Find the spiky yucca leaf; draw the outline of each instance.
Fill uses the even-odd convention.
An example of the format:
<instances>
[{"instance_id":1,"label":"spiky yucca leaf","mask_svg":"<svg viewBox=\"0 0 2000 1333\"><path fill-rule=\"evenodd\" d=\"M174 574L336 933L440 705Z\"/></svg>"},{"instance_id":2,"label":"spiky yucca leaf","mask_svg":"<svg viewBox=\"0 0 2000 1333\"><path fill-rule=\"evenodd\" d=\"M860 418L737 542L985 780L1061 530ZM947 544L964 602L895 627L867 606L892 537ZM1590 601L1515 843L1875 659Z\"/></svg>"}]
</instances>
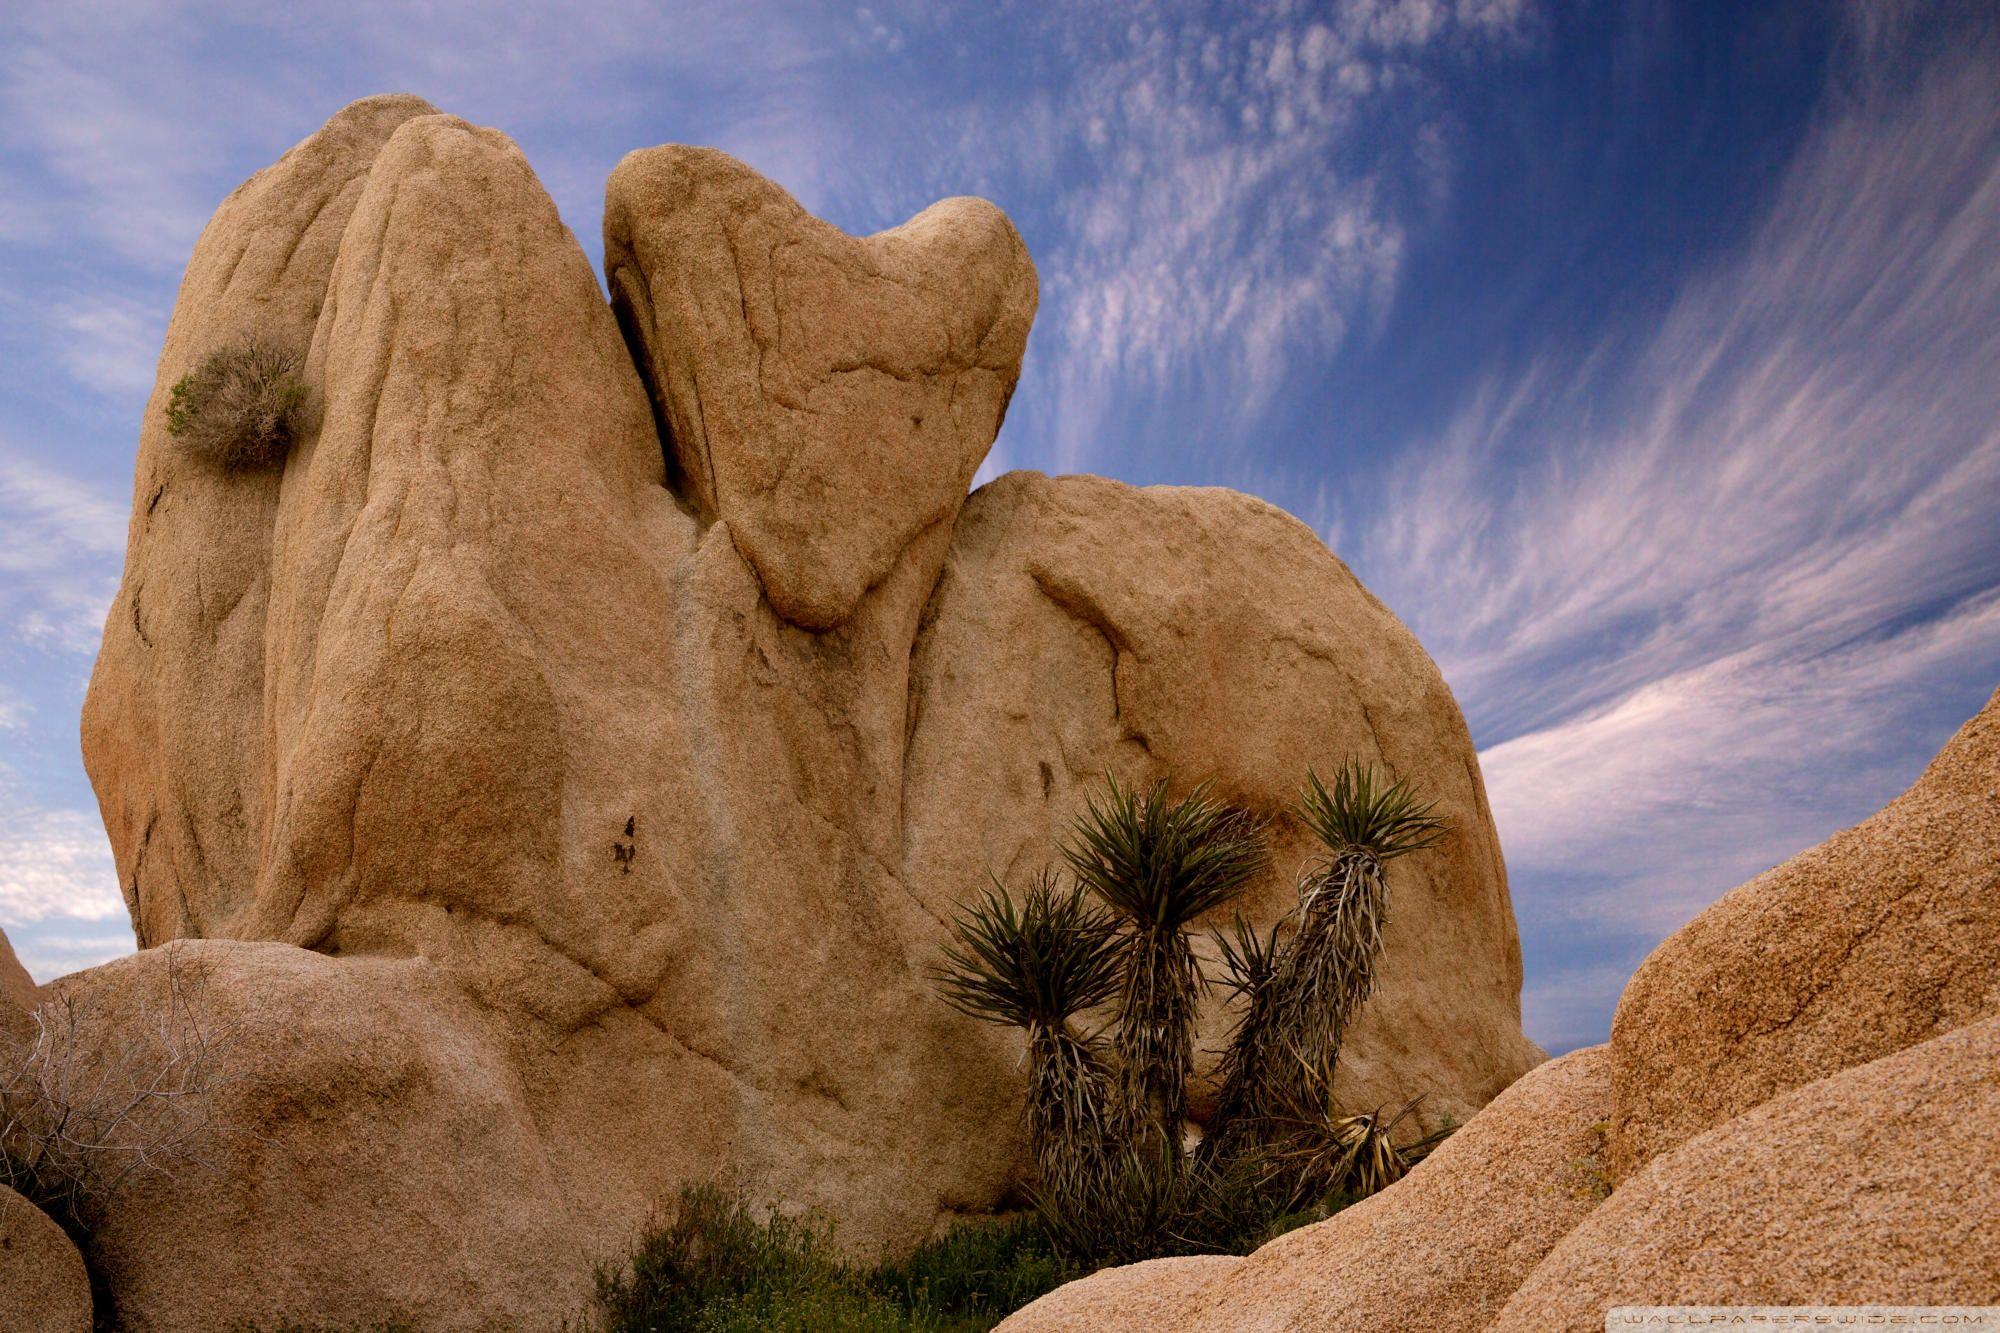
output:
<instances>
[{"instance_id":1,"label":"spiky yucca leaf","mask_svg":"<svg viewBox=\"0 0 2000 1333\"><path fill-rule=\"evenodd\" d=\"M1221 983L1240 999L1253 1003L1261 997L1267 997L1281 957L1279 938L1282 922L1273 923L1269 930L1260 933L1239 912L1233 919L1230 933L1212 931L1210 935L1224 964L1225 973Z\"/></svg>"},{"instance_id":2,"label":"spiky yucca leaf","mask_svg":"<svg viewBox=\"0 0 2000 1333\"><path fill-rule=\"evenodd\" d=\"M1218 1067L1219 1092L1209 1134L1203 1139L1200 1154L1205 1161L1214 1162L1231 1156L1240 1146L1240 1135L1272 1110L1273 1091L1268 1076L1268 1055L1275 1046L1276 994L1275 982L1284 953L1280 943L1281 922L1260 933L1238 913L1230 933L1210 932L1225 968L1222 984L1232 992L1239 1007Z\"/></svg>"},{"instance_id":3,"label":"spiky yucca leaf","mask_svg":"<svg viewBox=\"0 0 2000 1333\"><path fill-rule=\"evenodd\" d=\"M1165 778L1143 793L1123 787L1107 773L1107 793L1090 799L1062 852L1079 882L1136 928L1180 930L1197 917L1228 902L1267 865L1268 853L1259 824L1249 815L1212 799L1206 781L1177 801L1169 798Z\"/></svg>"},{"instance_id":4,"label":"spiky yucca leaf","mask_svg":"<svg viewBox=\"0 0 2000 1333\"><path fill-rule=\"evenodd\" d=\"M1060 1253L1086 1269L1124 1264L1186 1251L1189 1247L1177 1234L1188 1212L1189 1178L1181 1168L1178 1148L1152 1140L1120 1146L1093 1169L1053 1186L1046 1181L1030 1195L1046 1231Z\"/></svg>"},{"instance_id":5,"label":"spiky yucca leaf","mask_svg":"<svg viewBox=\"0 0 2000 1333\"><path fill-rule=\"evenodd\" d=\"M1342 766L1330 788L1309 770L1300 813L1325 848L1325 857L1302 870L1296 931L1272 981L1275 1040L1286 1056L1265 1052L1266 1074L1278 1091L1277 1103L1295 1113L1328 1114L1334 1073L1345 1033L1374 989L1387 913L1385 861L1437 845L1448 825L1408 781L1381 782L1372 768L1356 762Z\"/></svg>"},{"instance_id":6,"label":"spiky yucca leaf","mask_svg":"<svg viewBox=\"0 0 2000 1333\"><path fill-rule=\"evenodd\" d=\"M1435 802L1421 800L1413 784L1405 779L1383 784L1372 767L1353 760L1336 771L1331 789L1323 783L1316 771L1309 769L1301 807L1305 821L1322 843L1335 854L1362 853L1382 862L1435 845L1442 838L1447 823L1435 814Z\"/></svg>"},{"instance_id":7,"label":"spiky yucca leaf","mask_svg":"<svg viewBox=\"0 0 2000 1333\"><path fill-rule=\"evenodd\" d=\"M1090 800L1062 851L1079 881L1116 913L1126 927L1116 1037L1120 1076L1119 1119L1128 1136L1150 1135L1177 1160L1192 1065L1192 1036L1203 980L1185 933L1188 922L1232 899L1269 861L1258 822L1212 799L1205 782L1177 801L1169 798L1164 778L1143 795L1107 776L1107 792Z\"/></svg>"},{"instance_id":8,"label":"spiky yucca leaf","mask_svg":"<svg viewBox=\"0 0 2000 1333\"><path fill-rule=\"evenodd\" d=\"M1418 1104L1414 1099L1391 1115L1382 1110L1358 1115L1332 1115L1279 1122L1280 1136L1265 1152L1267 1187L1299 1203L1338 1194L1360 1200L1398 1181L1415 1162L1394 1141L1393 1132Z\"/></svg>"},{"instance_id":9,"label":"spiky yucca leaf","mask_svg":"<svg viewBox=\"0 0 2000 1333\"><path fill-rule=\"evenodd\" d=\"M1059 1028L1076 1014L1111 999L1120 985L1113 920L1089 901L1081 886L1063 890L1052 873L1043 872L1030 887L1018 907L996 879L974 904L957 914L953 940L945 945L946 966L932 972L948 1004L971 1017L1003 1025Z\"/></svg>"},{"instance_id":10,"label":"spiky yucca leaf","mask_svg":"<svg viewBox=\"0 0 2000 1333\"><path fill-rule=\"evenodd\" d=\"M947 965L932 973L948 1004L973 1018L1027 1029L1029 1082L1024 1108L1039 1173L1046 1188L1071 1189L1100 1169L1108 1143L1113 1099L1110 1072L1096 1042L1071 1030L1074 1015L1109 1000L1119 990L1120 961L1112 918L1089 900L1080 886L1064 890L1053 873L1044 872L1032 883L1018 906L997 881L955 920L954 939L945 948Z\"/></svg>"}]
</instances>

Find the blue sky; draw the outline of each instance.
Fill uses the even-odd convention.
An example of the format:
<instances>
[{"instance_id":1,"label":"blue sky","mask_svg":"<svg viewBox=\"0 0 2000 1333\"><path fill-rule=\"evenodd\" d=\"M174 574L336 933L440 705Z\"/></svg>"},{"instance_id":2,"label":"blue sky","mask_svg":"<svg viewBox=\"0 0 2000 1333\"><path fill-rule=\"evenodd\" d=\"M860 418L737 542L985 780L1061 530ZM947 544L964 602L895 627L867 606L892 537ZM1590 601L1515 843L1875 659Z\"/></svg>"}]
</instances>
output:
<instances>
[{"instance_id":1,"label":"blue sky","mask_svg":"<svg viewBox=\"0 0 2000 1333\"><path fill-rule=\"evenodd\" d=\"M2000 681L2000 50L1991 5L1548 5L1529 0L1388 0L1286 5L491 5L442 0L419 7L88 4L7 6L0 20L0 544L0 924L41 979L130 948L112 868L77 751L76 714L122 554L136 427L182 264L219 199L353 96L404 89L515 136L594 258L605 175L627 149L675 140L733 151L848 231L875 231L955 192L987 195L1014 216L1042 272L1042 307L1019 393L985 474L1018 467L1246 488L1304 517L1421 636L1456 691L1480 747L1522 923L1528 1031L1556 1051L1603 1038L1621 984L1653 944L1726 889L1871 812L1898 792Z\"/></svg>"}]
</instances>

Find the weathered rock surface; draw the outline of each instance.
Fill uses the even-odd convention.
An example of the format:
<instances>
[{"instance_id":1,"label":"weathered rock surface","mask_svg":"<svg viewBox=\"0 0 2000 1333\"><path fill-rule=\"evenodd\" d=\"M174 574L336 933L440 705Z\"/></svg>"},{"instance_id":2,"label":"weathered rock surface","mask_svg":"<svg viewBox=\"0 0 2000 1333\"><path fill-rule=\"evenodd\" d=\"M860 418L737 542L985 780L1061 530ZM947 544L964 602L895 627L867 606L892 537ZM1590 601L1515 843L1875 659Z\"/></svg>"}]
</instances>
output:
<instances>
[{"instance_id":1,"label":"weathered rock surface","mask_svg":"<svg viewBox=\"0 0 2000 1333\"><path fill-rule=\"evenodd\" d=\"M1800 1087L1678 1145L1620 1184L1613 1196L1560 1244L1518 1290L1493 1327L1498 1331L1601 1330L1606 1309L1619 1304L1753 1304L1986 1305L2000 1299L2000 1019L1990 1019Z\"/></svg>"},{"instance_id":2,"label":"weathered rock surface","mask_svg":"<svg viewBox=\"0 0 2000 1333\"><path fill-rule=\"evenodd\" d=\"M606 271L613 300L659 406L677 477L704 519L725 521L779 616L792 623L821 630L843 623L923 533L950 523L997 431L1018 372L1037 301L1036 275L1026 249L1003 213L982 199L945 199L899 227L860 239L818 220L744 164L712 149L665 146L628 154L609 179L605 209Z\"/></svg>"},{"instance_id":3,"label":"weathered rock surface","mask_svg":"<svg viewBox=\"0 0 2000 1333\"><path fill-rule=\"evenodd\" d=\"M35 1205L7 1186L0 1184L0 1328L48 1333L89 1333L93 1326L93 1305L89 1280L80 1254L63 1230Z\"/></svg>"},{"instance_id":4,"label":"weathered rock surface","mask_svg":"<svg viewBox=\"0 0 2000 1333\"><path fill-rule=\"evenodd\" d=\"M39 1001L39 988L18 958L4 931L0 931L0 1001L16 1010L31 1010Z\"/></svg>"},{"instance_id":5,"label":"weathered rock surface","mask_svg":"<svg viewBox=\"0 0 2000 1333\"><path fill-rule=\"evenodd\" d=\"M1016 1312L998 1327L1008 1333L1060 1333L1064 1330L1090 1329L1095 1333L1155 1333L1169 1326L1188 1303L1220 1283L1245 1261L1235 1256L1201 1255L1158 1259L1101 1271L1057 1289Z\"/></svg>"},{"instance_id":6,"label":"weathered rock surface","mask_svg":"<svg viewBox=\"0 0 2000 1333\"><path fill-rule=\"evenodd\" d=\"M1502 862L1468 732L1443 680L1412 635L1301 522L1252 497L1220 489L1135 488L1101 478L1012 473L979 490L961 518L913 662L904 823L906 882L940 915L991 869L1010 879L1051 861L1076 811L1107 770L1134 784L1166 774L1213 779L1218 796L1272 819L1275 870L1246 899L1248 914L1269 921L1296 900L1292 872L1313 851L1309 836L1288 813L1307 768L1359 757L1416 780L1437 802L1452 831L1437 851L1393 863L1386 954L1377 990L1344 1051L1335 1092L1347 1105L1372 1108L1423 1097L1425 1123L1465 1119L1543 1056L1521 1036L1515 1004L1521 969ZM1218 1021L1197 1042L1204 1049L1223 1045Z\"/></svg>"},{"instance_id":7,"label":"weathered rock surface","mask_svg":"<svg viewBox=\"0 0 2000 1333\"><path fill-rule=\"evenodd\" d=\"M1523 1279L1609 1192L1601 1154L1610 1101L1607 1052L1600 1046L1570 1053L1531 1071L1441 1145L1398 1186L1261 1247L1225 1278L1199 1290L1167 1327L1192 1333L1349 1327L1392 1330L1480 1327L1496 1313Z\"/></svg>"},{"instance_id":8,"label":"weathered rock surface","mask_svg":"<svg viewBox=\"0 0 2000 1333\"><path fill-rule=\"evenodd\" d=\"M376 1218L322 1244L316 1273L294 1273L239 1235L310 1227L283 1199L293 1142L312 1144L317 1120L230 1102L277 1145L233 1168L252 1180L123 1204L104 1242L133 1317L171 1324L181 1307L164 1274L229 1246L233 1307L267 1316L346 1281L353 1318L464 1328L509 1302L581 1298L583 1259L615 1256L676 1184L730 1172L760 1193L830 1210L856 1250L910 1242L1017 1189L1023 1162L1014 1043L945 1010L927 980L949 911L992 872L1019 874L1047 856L1097 773L1216 781L1232 800L1277 812L1311 763L1382 759L1438 796L1454 827L1446 847L1397 866L1386 980L1350 1045L1343 1094L1464 1117L1538 1058L1518 1029L1519 956L1500 857L1463 720L1423 650L1302 525L1242 496L1017 476L964 496L1011 391L1034 302L1033 270L1005 218L977 201L948 201L880 238L841 237L736 163L689 149L634 154L613 179L605 220L615 314L513 143L405 98L355 106L226 204L200 242L143 436L132 546L85 713L85 752L143 944L193 937L269 942L216 966L209 993L341 1008L338 1026L260 1056L255 1076L340 1124L355 1153L403 1163L401 1139L520 1175L510 1195L483 1173L439 1195L469 1218L509 1209L515 1229L485 1239L431 1209L427 1169L305 1175L329 1215ZM273 474L194 474L153 425L173 378L280 307L309 335L316 429ZM440 1140L420 1128L435 1088L467 1086L479 1118ZM1300 833L1281 824L1278 864L1253 901L1266 917L1285 899ZM63 982L79 998L138 984L103 968ZM208 570L209 549L230 553L229 582Z\"/></svg>"},{"instance_id":9,"label":"weathered rock surface","mask_svg":"<svg viewBox=\"0 0 2000 1333\"><path fill-rule=\"evenodd\" d=\"M1622 1177L1692 1136L1786 1091L2000 1011L2000 692L1942 749L1911 789L1873 817L1727 894L1654 951L1627 986L1616 1013L1611 1044L1616 1105L1610 1138L1614 1170Z\"/></svg>"},{"instance_id":10,"label":"weathered rock surface","mask_svg":"<svg viewBox=\"0 0 2000 1333\"><path fill-rule=\"evenodd\" d=\"M201 1117L214 1129L185 1140L200 1158L132 1176L91 1238L91 1259L115 1302L115 1326L137 1331L277 1326L550 1327L581 1313L595 1246L607 1242L596 1219L569 1214L509 1052L447 975L424 958L333 958L279 943L182 940L53 983L53 998L75 1002L76 1082L111 1103L157 1083L187 1095L159 1114L141 1110L113 1139L121 1147L164 1142Z\"/></svg>"},{"instance_id":11,"label":"weathered rock surface","mask_svg":"<svg viewBox=\"0 0 2000 1333\"><path fill-rule=\"evenodd\" d=\"M270 542L281 482L276 472L227 476L181 455L166 430L165 411L172 385L211 352L250 337L301 350L310 342L338 246L376 153L400 123L435 110L418 98L386 95L357 102L225 199L195 247L169 324L154 387L141 423L125 575L113 605L83 716L84 748L141 946L184 935L223 934L257 872L264 807L262 748L266 606L271 584Z\"/></svg>"}]
</instances>

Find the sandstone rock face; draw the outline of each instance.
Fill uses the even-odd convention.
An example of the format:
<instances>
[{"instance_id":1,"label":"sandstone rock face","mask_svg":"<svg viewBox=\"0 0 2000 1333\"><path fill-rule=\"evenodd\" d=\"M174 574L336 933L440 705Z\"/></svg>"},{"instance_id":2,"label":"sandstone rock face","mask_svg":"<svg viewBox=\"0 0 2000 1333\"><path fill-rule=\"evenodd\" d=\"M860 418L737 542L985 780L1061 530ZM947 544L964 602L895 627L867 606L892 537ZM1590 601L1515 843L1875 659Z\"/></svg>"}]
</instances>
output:
<instances>
[{"instance_id":1,"label":"sandstone rock face","mask_svg":"<svg viewBox=\"0 0 2000 1333\"><path fill-rule=\"evenodd\" d=\"M1389 1330L1482 1327L1558 1241L1591 1212L1610 1190L1601 1155L1610 1103L1607 1052L1601 1047L1576 1051L1531 1071L1447 1140L1396 1187L1265 1245L1227 1276L1196 1293L1169 1327L1189 1333L1362 1327Z\"/></svg>"},{"instance_id":2,"label":"sandstone rock face","mask_svg":"<svg viewBox=\"0 0 2000 1333\"><path fill-rule=\"evenodd\" d=\"M1564 1240L1522 1285L1493 1326L1497 1330L1601 1330L1606 1309L1619 1304L1763 1304L1986 1305L2000 1296L2000 1019L1989 1019L1865 1065L1798 1087L1655 1158Z\"/></svg>"},{"instance_id":3,"label":"sandstone rock face","mask_svg":"<svg viewBox=\"0 0 2000 1333\"><path fill-rule=\"evenodd\" d=\"M1619 1004L1611 1041L1616 1107L1612 1130L1613 1167L1622 1177L1696 1134L1794 1087L1904 1048L2000 1008L2000 693L1942 750L1908 792L1863 824L1836 836L1725 896L1656 949L1627 986Z\"/></svg>"},{"instance_id":4,"label":"sandstone rock face","mask_svg":"<svg viewBox=\"0 0 2000 1333\"><path fill-rule=\"evenodd\" d=\"M1170 1326L1177 1315L1197 1296L1219 1284L1245 1261L1235 1256L1202 1255L1158 1259L1101 1271L1049 1293L1004 1320L998 1328L1008 1333L1061 1333L1066 1330L1091 1330L1095 1333L1153 1333Z\"/></svg>"},{"instance_id":5,"label":"sandstone rock face","mask_svg":"<svg viewBox=\"0 0 2000 1333\"><path fill-rule=\"evenodd\" d=\"M10 1188L0 1184L0 1327L46 1333L89 1333L93 1326L93 1305L89 1281L80 1253L61 1228L35 1205Z\"/></svg>"},{"instance_id":6,"label":"sandstone rock face","mask_svg":"<svg viewBox=\"0 0 2000 1333\"><path fill-rule=\"evenodd\" d=\"M950 911L994 872L1018 875L1046 858L1097 773L1203 780L1258 811L1279 811L1311 764L1378 758L1439 796L1454 828L1444 849L1397 865L1387 977L1351 1042L1343 1094L1369 1104L1426 1094L1431 1114L1467 1115L1538 1058L1518 1029L1519 959L1503 870L1464 722L1422 649L1303 526L1242 496L1018 476L964 496L1011 392L1035 299L1033 270L1010 226L987 204L950 200L885 235L855 241L805 216L782 191L716 154L669 148L633 155L612 179L605 220L613 315L556 211L511 141L401 98L354 106L225 204L197 249L142 441L134 536L85 714L85 750L141 938L270 941L216 966L210 991L340 1006L340 1025L261 1059L256 1077L309 1096L357 1145L401 1163L396 1136L518 1167L514 1195L480 1175L451 1207L523 1214L492 1246L405 1194L433 1189L425 1170L314 1176L322 1209L384 1220L326 1243L323 1274L229 1260L237 1307L267 1315L347 1280L355 1317L465 1328L510 1302L582 1296L583 1260L621 1254L652 1207L681 1183L731 1173L765 1196L829 1209L856 1250L914 1242L956 1214L990 1209L1020 1184L1019 1048L944 1008L927 981ZM316 428L271 475L192 473L153 425L169 385L194 359L280 310L309 336ZM265 1193L197 1189L114 1222L109 1246L135 1318L175 1319L170 1274L248 1229L307 1227L279 1198L287 1168L276 1151L242 1167ZM470 1084L479 1118L440 1140L415 1128L435 1088ZM1253 901L1265 917L1286 899L1300 834L1281 824L1278 864ZM123 973L104 968L64 982L78 996L123 991ZM272 1119L279 1146L314 1130L248 1101L229 1114ZM374 1072L354 1084L325 1075L351 1059ZM496 1275L511 1263L543 1285L530 1292ZM465 1295L460 1260L492 1293Z\"/></svg>"}]
</instances>

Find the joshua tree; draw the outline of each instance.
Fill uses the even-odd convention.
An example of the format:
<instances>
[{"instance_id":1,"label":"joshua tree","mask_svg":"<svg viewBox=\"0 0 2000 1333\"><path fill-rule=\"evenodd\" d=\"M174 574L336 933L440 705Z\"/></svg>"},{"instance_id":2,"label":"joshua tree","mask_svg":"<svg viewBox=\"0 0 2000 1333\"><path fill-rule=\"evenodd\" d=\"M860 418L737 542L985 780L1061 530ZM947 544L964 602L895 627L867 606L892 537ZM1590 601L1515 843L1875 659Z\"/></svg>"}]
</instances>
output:
<instances>
[{"instance_id":1,"label":"joshua tree","mask_svg":"<svg viewBox=\"0 0 2000 1333\"><path fill-rule=\"evenodd\" d=\"M1270 977L1272 1021L1256 1038L1280 1046L1240 1057L1262 1062L1269 1100L1255 1110L1266 1115L1275 1109L1318 1120L1330 1114L1334 1069L1347 1028L1374 988L1386 914L1386 862L1435 845L1444 836L1445 822L1406 780L1383 785L1370 767L1351 762L1337 773L1330 788L1310 769L1300 811L1325 851L1302 872L1296 929Z\"/></svg>"},{"instance_id":2,"label":"joshua tree","mask_svg":"<svg viewBox=\"0 0 2000 1333\"><path fill-rule=\"evenodd\" d=\"M1112 918L1088 901L1081 886L1063 890L1052 872L1044 872L1033 882L1018 908L998 882L958 916L944 967L934 974L948 1003L973 1018L1026 1030L1029 1049L1028 1125L1043 1190L1057 1198L1072 1197L1107 1152L1109 1075L1097 1043L1071 1028L1074 1016L1113 997L1120 982Z\"/></svg>"},{"instance_id":3,"label":"joshua tree","mask_svg":"<svg viewBox=\"0 0 2000 1333\"><path fill-rule=\"evenodd\" d=\"M1122 1133L1135 1140L1150 1128L1178 1156L1181 1127L1185 1118L1196 1009L1204 982L1185 933L1191 921L1231 900L1269 861L1260 826L1253 819L1210 798L1206 782L1178 801L1169 799L1164 778L1143 795L1110 779L1104 797L1091 799L1063 853L1080 883L1114 911L1123 929L1116 1039L1119 1061L1119 1110Z\"/></svg>"}]
</instances>

